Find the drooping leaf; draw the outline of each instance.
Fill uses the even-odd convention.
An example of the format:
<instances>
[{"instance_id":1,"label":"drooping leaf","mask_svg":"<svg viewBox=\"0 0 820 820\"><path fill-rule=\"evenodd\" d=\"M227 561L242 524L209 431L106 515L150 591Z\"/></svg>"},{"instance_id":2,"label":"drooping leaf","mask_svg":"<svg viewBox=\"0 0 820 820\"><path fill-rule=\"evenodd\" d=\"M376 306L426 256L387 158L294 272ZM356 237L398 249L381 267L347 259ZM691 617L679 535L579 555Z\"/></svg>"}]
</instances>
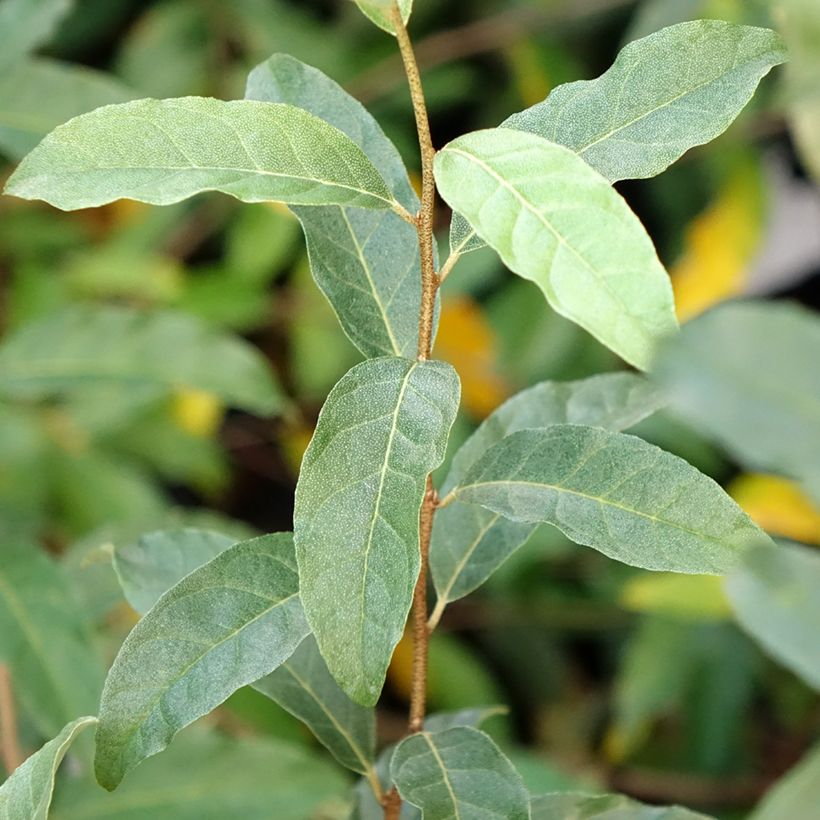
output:
<instances>
[{"instance_id":1,"label":"drooping leaf","mask_svg":"<svg viewBox=\"0 0 820 820\"><path fill-rule=\"evenodd\" d=\"M10 669L15 696L25 713L45 736L56 735L69 720L96 710L103 677L102 666L93 648L90 634L62 567L47 557L34 544L18 545L4 541L0 564L0 658Z\"/></svg>"},{"instance_id":2,"label":"drooping leaf","mask_svg":"<svg viewBox=\"0 0 820 820\"><path fill-rule=\"evenodd\" d=\"M395 34L395 27L392 21L391 8L396 1L403 20L406 24L412 11L413 0L354 0L364 14L378 26L391 34Z\"/></svg>"},{"instance_id":3,"label":"drooping leaf","mask_svg":"<svg viewBox=\"0 0 820 820\"><path fill-rule=\"evenodd\" d=\"M396 748L391 760L391 774L403 799L421 808L423 820L447 820L460 817L503 818L507 820L526 820L530 817L529 796L520 777L509 761L487 735L473 728L457 727L438 732L422 731L403 740Z\"/></svg>"},{"instance_id":4,"label":"drooping leaf","mask_svg":"<svg viewBox=\"0 0 820 820\"><path fill-rule=\"evenodd\" d=\"M0 787L0 819L5 820L44 820L48 817L53 794L56 772L74 738L83 730L97 722L95 717L82 717L65 726L60 734L27 759Z\"/></svg>"},{"instance_id":5,"label":"drooping leaf","mask_svg":"<svg viewBox=\"0 0 820 820\"><path fill-rule=\"evenodd\" d=\"M602 375L575 382L542 382L514 396L489 416L454 456L450 471L441 489L441 495L445 496L461 482L469 469L488 449L507 435L520 430L566 423L591 425L617 431L627 429L659 408L663 402L659 392L640 376L624 373ZM537 525L514 522L479 506L456 501L436 512L430 550L430 568L439 600L437 608L441 609L450 601L463 597L478 587L519 547L527 540Z\"/></svg>"},{"instance_id":6,"label":"drooping leaf","mask_svg":"<svg viewBox=\"0 0 820 820\"><path fill-rule=\"evenodd\" d=\"M271 739L249 736L237 738L196 726L184 731L161 757L148 760L131 774L115 793L107 793L89 779L74 779L61 783L56 793L51 820L213 820L224 818L240 818L246 820L297 820L319 816L323 804L337 802L347 785L340 769L326 757L307 753L302 747Z\"/></svg>"},{"instance_id":7,"label":"drooping leaf","mask_svg":"<svg viewBox=\"0 0 820 820\"><path fill-rule=\"evenodd\" d=\"M0 75L0 151L13 160L20 160L39 143L42 138L59 125L74 117L101 106L125 102L136 95L109 75L85 67L39 58L24 60Z\"/></svg>"},{"instance_id":8,"label":"drooping leaf","mask_svg":"<svg viewBox=\"0 0 820 820\"><path fill-rule=\"evenodd\" d=\"M392 211L376 211L353 207L294 207L305 233L313 277L332 305L348 337L367 356L393 355L414 356L417 346L421 285L418 238L415 228ZM250 72L245 98L273 103L284 103L301 108L325 120L343 132L362 149L382 176L395 197L407 210L414 213L418 208L418 199L410 186L402 160L375 120L362 105L322 72L287 55L275 55Z\"/></svg>"},{"instance_id":9,"label":"drooping leaf","mask_svg":"<svg viewBox=\"0 0 820 820\"><path fill-rule=\"evenodd\" d=\"M768 791L759 805L750 816L748 820L814 820L820 800L820 746L816 746L803 757L800 762L783 777Z\"/></svg>"},{"instance_id":10,"label":"drooping leaf","mask_svg":"<svg viewBox=\"0 0 820 820\"><path fill-rule=\"evenodd\" d=\"M633 436L577 425L557 425L545 429L525 430L509 435L491 448L470 469L456 490L456 499L480 504L515 521L552 523L574 541L592 547L617 560L641 568L701 574L721 574L733 569L750 543L769 540L715 482L679 458Z\"/></svg>"},{"instance_id":11,"label":"drooping leaf","mask_svg":"<svg viewBox=\"0 0 820 820\"><path fill-rule=\"evenodd\" d=\"M671 285L648 236L635 215L611 186L572 151L535 135L506 129L494 129L467 134L446 145L435 157L436 180L442 197L457 211L463 214L512 271L537 283L556 312L570 318L632 364L646 369L656 343L676 330Z\"/></svg>"},{"instance_id":12,"label":"drooping leaf","mask_svg":"<svg viewBox=\"0 0 820 820\"><path fill-rule=\"evenodd\" d=\"M685 325L680 335L663 348L653 368L673 407L697 428L715 438L750 469L767 469L807 480L820 473L820 372L816 365L816 352L820 347L820 322L816 314L796 304L748 301L722 305Z\"/></svg>"},{"instance_id":13,"label":"drooping leaf","mask_svg":"<svg viewBox=\"0 0 820 820\"><path fill-rule=\"evenodd\" d=\"M98 782L110 790L116 787L126 773L144 759L168 746L176 732L219 705L235 690L271 672L292 653L309 632L300 603L292 537L286 532L238 543L186 577L164 595L132 631L124 643L110 671L102 694L95 765Z\"/></svg>"},{"instance_id":14,"label":"drooping leaf","mask_svg":"<svg viewBox=\"0 0 820 820\"><path fill-rule=\"evenodd\" d=\"M13 65L50 38L59 23L71 9L74 0L3 0L0 4L0 74L7 72Z\"/></svg>"},{"instance_id":15,"label":"drooping leaf","mask_svg":"<svg viewBox=\"0 0 820 820\"><path fill-rule=\"evenodd\" d=\"M820 629L820 555L813 549L783 544L776 547L761 547L750 552L743 563L726 581L726 590L735 615L743 629L756 639L769 654L792 670L816 689L820 689L820 644L816 638Z\"/></svg>"},{"instance_id":16,"label":"drooping leaf","mask_svg":"<svg viewBox=\"0 0 820 820\"><path fill-rule=\"evenodd\" d=\"M236 543L237 539L219 533L191 528L183 528L175 530L161 530L145 534L135 541L125 542L115 546L113 562L118 578L128 601L137 612L144 614L156 603L158 599L191 572L202 566Z\"/></svg>"},{"instance_id":17,"label":"drooping leaf","mask_svg":"<svg viewBox=\"0 0 820 820\"><path fill-rule=\"evenodd\" d=\"M6 185L6 193L28 199L42 199L63 210L91 207L126 198L164 206L204 191L222 191L246 202L283 201L295 204L342 204L373 208L392 208L396 203L379 174L360 148L336 128L294 106L248 101L226 102L208 98L189 97L169 100L142 100L105 107L80 116L55 129L20 165Z\"/></svg>"},{"instance_id":18,"label":"drooping leaf","mask_svg":"<svg viewBox=\"0 0 820 820\"><path fill-rule=\"evenodd\" d=\"M419 569L418 520L427 474L441 463L459 399L458 377L450 366L439 362L419 362L395 358L370 359L349 371L330 393L303 461L296 493L294 520L301 595L305 611L330 672L349 696L366 706L374 704L380 692L390 656L403 631Z\"/></svg>"},{"instance_id":19,"label":"drooping leaf","mask_svg":"<svg viewBox=\"0 0 820 820\"><path fill-rule=\"evenodd\" d=\"M209 391L231 403L255 412L269 414L280 407L282 399L267 363L253 347L241 340L223 333L188 315L166 311L147 312L121 307L86 305L74 305L30 323L6 338L0 348L0 394L15 398L38 399L92 384L164 385L170 387L190 386Z\"/></svg>"},{"instance_id":20,"label":"drooping leaf","mask_svg":"<svg viewBox=\"0 0 820 820\"><path fill-rule=\"evenodd\" d=\"M531 132L572 149L610 181L656 176L694 146L711 141L728 127L751 98L761 78L786 59L785 47L779 35L769 29L741 26L717 20L700 20L673 25L624 47L611 68L596 80L571 83L557 87L544 102L508 118L502 126Z\"/></svg>"},{"instance_id":21,"label":"drooping leaf","mask_svg":"<svg viewBox=\"0 0 820 820\"><path fill-rule=\"evenodd\" d=\"M316 736L341 764L354 771L372 776L375 748L375 714L373 709L364 707L351 701L339 687L329 672L313 636L308 636L290 658L273 672L255 683L254 688L271 698L289 712L307 724Z\"/></svg>"},{"instance_id":22,"label":"drooping leaf","mask_svg":"<svg viewBox=\"0 0 820 820\"><path fill-rule=\"evenodd\" d=\"M532 820L710 820L707 816L678 806L664 807L650 806L620 795L592 795L572 793L554 793L533 797L531 802Z\"/></svg>"}]
</instances>

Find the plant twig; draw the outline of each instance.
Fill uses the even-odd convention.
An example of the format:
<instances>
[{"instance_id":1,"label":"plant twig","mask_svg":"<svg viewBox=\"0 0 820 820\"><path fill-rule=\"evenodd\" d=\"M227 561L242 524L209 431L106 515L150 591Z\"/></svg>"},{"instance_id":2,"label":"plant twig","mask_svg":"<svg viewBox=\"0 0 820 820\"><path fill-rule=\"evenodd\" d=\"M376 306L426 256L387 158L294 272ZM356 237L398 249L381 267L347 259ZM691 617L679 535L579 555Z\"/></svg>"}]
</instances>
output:
<instances>
[{"instance_id":1,"label":"plant twig","mask_svg":"<svg viewBox=\"0 0 820 820\"><path fill-rule=\"evenodd\" d=\"M5 664L0 664L0 754L5 770L10 774L24 762L25 758L20 747L17 732L16 717L11 678L8 668Z\"/></svg>"}]
</instances>

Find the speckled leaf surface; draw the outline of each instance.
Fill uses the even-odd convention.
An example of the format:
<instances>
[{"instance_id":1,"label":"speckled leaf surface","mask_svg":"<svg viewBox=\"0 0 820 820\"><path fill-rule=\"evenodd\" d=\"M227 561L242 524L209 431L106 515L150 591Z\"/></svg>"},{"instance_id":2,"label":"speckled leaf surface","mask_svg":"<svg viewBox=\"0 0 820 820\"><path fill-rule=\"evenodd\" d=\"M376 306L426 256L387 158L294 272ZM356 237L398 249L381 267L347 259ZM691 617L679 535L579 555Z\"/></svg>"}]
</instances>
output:
<instances>
[{"instance_id":1,"label":"speckled leaf surface","mask_svg":"<svg viewBox=\"0 0 820 820\"><path fill-rule=\"evenodd\" d=\"M205 191L222 191L246 202L281 201L296 204L345 204L371 208L392 208L396 204L386 185L364 152L339 130L297 107L245 100L226 102L209 98L189 97L170 100L142 100L104 107L75 118L54 130L26 157L6 184L6 193L26 199L41 199L64 210L92 207L127 198L163 206Z\"/></svg>"},{"instance_id":2,"label":"speckled leaf surface","mask_svg":"<svg viewBox=\"0 0 820 820\"><path fill-rule=\"evenodd\" d=\"M421 285L418 238L415 228L392 211L335 205L324 207L292 207L305 232L312 273L318 285L332 305L347 335L363 354L370 357L386 355L414 356L417 346ZM412 214L419 209L418 199L411 187L401 158L374 118L362 105L322 72L287 55L277 54L255 68L248 78L246 98L299 107L335 126L363 150L384 179L395 198Z\"/></svg>"},{"instance_id":3,"label":"speckled leaf surface","mask_svg":"<svg viewBox=\"0 0 820 820\"><path fill-rule=\"evenodd\" d=\"M541 428L564 423L590 425L618 431L628 428L652 413L664 403L659 391L641 376L615 372L573 382L542 382L515 395L488 417L456 453L449 473L440 492L443 497L461 482L469 469L490 447L511 433L528 428ZM440 606L465 596L482 584L511 554L527 540L537 525L515 522L477 505L456 501L438 511L435 517L430 552L430 567Z\"/></svg>"},{"instance_id":4,"label":"speckled leaf surface","mask_svg":"<svg viewBox=\"0 0 820 820\"><path fill-rule=\"evenodd\" d=\"M718 575L735 568L743 552L753 543L769 539L715 482L697 471L687 462L633 436L577 425L557 425L541 430L522 430L501 440L471 467L457 491L456 498L482 505L513 520L528 523L553 523L575 542L592 547L617 560L647 569Z\"/></svg>"},{"instance_id":5,"label":"speckled leaf surface","mask_svg":"<svg viewBox=\"0 0 820 820\"><path fill-rule=\"evenodd\" d=\"M465 216L488 245L495 249L510 270L537 283L555 310L580 325L629 362L640 368L647 368L656 343L677 329L671 285L646 231L629 207L607 182L572 151L532 134L506 129L493 129L469 134L451 142L436 155L435 171L439 192L452 208Z\"/></svg>"},{"instance_id":6,"label":"speckled leaf surface","mask_svg":"<svg viewBox=\"0 0 820 820\"><path fill-rule=\"evenodd\" d=\"M59 735L47 743L18 767L0 787L0 820L46 820L52 800L55 780L57 770L72 742L79 733L98 721L93 717L82 717L68 724Z\"/></svg>"},{"instance_id":7,"label":"speckled leaf surface","mask_svg":"<svg viewBox=\"0 0 820 820\"><path fill-rule=\"evenodd\" d=\"M419 569L418 520L427 474L443 461L448 435L457 410L460 390L457 376L451 366L437 361L421 362L397 358L379 358L366 361L350 370L332 390L320 415L316 431L304 457L296 492L294 521L302 603L330 672L349 696L364 705L373 705L379 696L393 648L402 635Z\"/></svg>"},{"instance_id":8,"label":"speckled leaf surface","mask_svg":"<svg viewBox=\"0 0 820 820\"><path fill-rule=\"evenodd\" d=\"M423 820L455 820L468 817L472 820L526 820L530 817L529 796L520 777L510 762L486 734L470 727L457 727L438 732L421 731L405 739L396 747L391 760L391 774L403 799L421 808Z\"/></svg>"},{"instance_id":9,"label":"speckled leaf surface","mask_svg":"<svg viewBox=\"0 0 820 820\"><path fill-rule=\"evenodd\" d=\"M98 782L110 790L117 786L125 774L142 760L163 750L178 731L216 707L237 689L270 673L295 650L309 632L298 597L298 582L291 534L280 533L238 543L186 577L164 595L128 635L110 671L102 694L95 766Z\"/></svg>"}]
</instances>

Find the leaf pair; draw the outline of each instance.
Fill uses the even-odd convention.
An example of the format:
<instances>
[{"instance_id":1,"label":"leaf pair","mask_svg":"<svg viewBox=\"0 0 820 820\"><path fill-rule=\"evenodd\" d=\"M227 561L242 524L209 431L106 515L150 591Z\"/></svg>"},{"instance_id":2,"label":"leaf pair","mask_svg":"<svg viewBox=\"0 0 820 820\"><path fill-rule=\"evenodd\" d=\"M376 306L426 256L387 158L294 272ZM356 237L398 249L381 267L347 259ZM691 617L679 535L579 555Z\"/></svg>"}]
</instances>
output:
<instances>
[{"instance_id":1,"label":"leaf pair","mask_svg":"<svg viewBox=\"0 0 820 820\"><path fill-rule=\"evenodd\" d=\"M436 177L440 192L457 214L451 230L451 248L457 255L481 246L468 226L497 251L509 269L537 283L556 311L579 324L633 365L646 370L657 341L673 333L676 326L671 289L647 234L621 198L606 183L621 179L649 177L661 172L690 148L713 139L727 127L749 100L759 80L775 65L785 60L783 44L774 32L715 21L699 21L672 26L625 47L610 70L596 80L561 85L544 102L506 120L501 128L467 135L448 144L437 156Z\"/></svg>"}]
</instances>

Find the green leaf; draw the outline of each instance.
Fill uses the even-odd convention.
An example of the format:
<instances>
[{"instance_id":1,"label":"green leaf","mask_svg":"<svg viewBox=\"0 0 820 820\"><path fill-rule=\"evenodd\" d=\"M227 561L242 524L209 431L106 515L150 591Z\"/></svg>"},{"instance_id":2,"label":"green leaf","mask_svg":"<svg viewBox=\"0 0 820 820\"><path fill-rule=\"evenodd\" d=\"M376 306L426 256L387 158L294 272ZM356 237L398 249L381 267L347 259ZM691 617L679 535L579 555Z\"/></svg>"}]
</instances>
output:
<instances>
[{"instance_id":1,"label":"green leaf","mask_svg":"<svg viewBox=\"0 0 820 820\"><path fill-rule=\"evenodd\" d=\"M56 735L66 723L78 715L95 711L102 682L102 666L92 646L90 633L70 588L70 583L60 566L47 557L34 545L19 545L5 541L0 569L0 658L10 669L16 695L22 708L44 736Z\"/></svg>"},{"instance_id":2,"label":"green leaf","mask_svg":"<svg viewBox=\"0 0 820 820\"><path fill-rule=\"evenodd\" d=\"M531 802L532 820L708 820L707 816L678 806L666 807L650 806L620 795L591 795L571 793L554 793L533 797Z\"/></svg>"},{"instance_id":3,"label":"green leaf","mask_svg":"<svg viewBox=\"0 0 820 820\"><path fill-rule=\"evenodd\" d=\"M453 209L463 214L512 271L536 282L557 312L576 322L630 363L646 369L656 343L677 329L670 282L641 223L611 186L572 151L531 134L502 128L471 133L448 144L436 155L435 170L439 192Z\"/></svg>"},{"instance_id":4,"label":"green leaf","mask_svg":"<svg viewBox=\"0 0 820 820\"><path fill-rule=\"evenodd\" d=\"M820 689L820 647L817 637L820 632L820 554L814 549L788 545L779 545L775 548L761 547L750 552L743 563L726 581L726 590L738 621L745 631L758 641L767 652L797 674L816 689Z\"/></svg>"},{"instance_id":5,"label":"green leaf","mask_svg":"<svg viewBox=\"0 0 820 820\"><path fill-rule=\"evenodd\" d=\"M766 794L760 804L750 816L748 820L815 820L820 799L820 745L817 745L802 758L800 762L773 786Z\"/></svg>"},{"instance_id":6,"label":"green leaf","mask_svg":"<svg viewBox=\"0 0 820 820\"><path fill-rule=\"evenodd\" d=\"M456 491L456 498L484 506L517 522L553 524L575 542L592 547L617 560L641 568L703 574L723 574L737 565L741 553L753 542L768 538L716 483L679 458L632 436L579 425L556 425L549 428L520 431L504 438L473 465Z\"/></svg>"},{"instance_id":7,"label":"green leaf","mask_svg":"<svg viewBox=\"0 0 820 820\"><path fill-rule=\"evenodd\" d=\"M418 238L415 228L392 211L370 211L359 208L331 206L293 208L305 232L312 273L318 285L332 305L347 335L366 357L386 355L414 357L417 346L421 285ZM245 98L296 106L324 119L350 137L370 159L402 206L414 214L419 208L418 198L411 187L401 158L376 121L363 106L323 73L287 55L275 55L250 73Z\"/></svg>"},{"instance_id":8,"label":"green leaf","mask_svg":"<svg viewBox=\"0 0 820 820\"><path fill-rule=\"evenodd\" d=\"M0 150L12 159L19 160L36 147L42 138L56 127L71 118L101 106L124 102L136 96L131 90L107 75L85 67L47 59L28 59L0 74Z\"/></svg>"},{"instance_id":9,"label":"green leaf","mask_svg":"<svg viewBox=\"0 0 820 820\"><path fill-rule=\"evenodd\" d=\"M447 820L460 817L483 818L499 817L508 820L526 820L530 817L529 796L520 777L509 761L487 735L473 728L458 727L439 732L422 731L405 739L397 746L391 761L391 774L403 799L422 809L423 820Z\"/></svg>"},{"instance_id":10,"label":"green leaf","mask_svg":"<svg viewBox=\"0 0 820 820\"><path fill-rule=\"evenodd\" d=\"M724 304L686 324L678 337L663 348L653 368L674 409L692 423L695 428L715 438L750 469L777 471L808 480L820 472L820 370L816 365L816 352L820 347L820 318L798 304L750 301Z\"/></svg>"},{"instance_id":11,"label":"green leaf","mask_svg":"<svg viewBox=\"0 0 820 820\"><path fill-rule=\"evenodd\" d=\"M787 60L782 38L769 29L741 26L717 20L701 20L673 25L624 47L611 68L596 80L575 82L557 87L543 102L507 119L502 126L533 133L570 148L610 181L652 177L663 171L691 148L713 140L728 127L751 98L760 80L775 66Z\"/></svg>"},{"instance_id":12,"label":"green leaf","mask_svg":"<svg viewBox=\"0 0 820 820\"><path fill-rule=\"evenodd\" d=\"M396 1L405 25L409 19L412 10L413 0L354 0L364 14L378 26L391 34L395 34L395 27L392 21L391 8Z\"/></svg>"},{"instance_id":13,"label":"green leaf","mask_svg":"<svg viewBox=\"0 0 820 820\"><path fill-rule=\"evenodd\" d=\"M356 701L370 706L378 699L392 651L402 634L419 570L418 516L425 489L426 476L443 461L447 439L459 402L459 381L449 364L389 358L370 359L349 371L332 390L319 417L317 428L303 461L296 493L294 520L302 602L328 668L343 690Z\"/></svg>"},{"instance_id":14,"label":"green leaf","mask_svg":"<svg viewBox=\"0 0 820 820\"><path fill-rule=\"evenodd\" d=\"M373 208L393 208L396 203L379 174L359 147L337 129L294 106L248 101L227 102L206 98L190 97L170 100L142 100L104 107L76 118L56 129L24 160L6 184L6 193L27 199L42 199L63 210L93 207L126 197L161 206L177 202L204 191L221 191L246 202L281 201L296 204L342 204Z\"/></svg>"},{"instance_id":15,"label":"green leaf","mask_svg":"<svg viewBox=\"0 0 820 820\"><path fill-rule=\"evenodd\" d=\"M254 684L254 688L271 698L282 707L305 723L322 743L341 764L354 771L365 774L372 773L375 753L375 714L373 709L352 702L338 686L328 670L313 636L308 636L290 658L272 673Z\"/></svg>"},{"instance_id":16,"label":"green leaf","mask_svg":"<svg viewBox=\"0 0 820 820\"><path fill-rule=\"evenodd\" d=\"M617 431L629 428L659 408L663 402L659 392L644 379L633 374L615 373L574 382L542 382L514 396L490 415L457 452L441 492L442 498L460 483L472 465L491 447L507 435L520 430L566 423L591 425ZM537 525L517 523L476 505L456 501L437 511L430 548L430 567L438 598L437 611L443 609L449 602L463 597L478 587L517 549L527 540Z\"/></svg>"},{"instance_id":17,"label":"green leaf","mask_svg":"<svg viewBox=\"0 0 820 820\"><path fill-rule=\"evenodd\" d=\"M145 312L123 307L87 305L75 305L27 324L6 338L0 348L0 394L13 398L38 399L92 384L164 385L168 387L188 386L215 393L227 402L258 413L269 414L281 407L282 399L268 365L256 349L240 339L223 333L188 315L166 311Z\"/></svg>"},{"instance_id":18,"label":"green leaf","mask_svg":"<svg viewBox=\"0 0 820 820\"><path fill-rule=\"evenodd\" d=\"M87 727L97 723L97 719L93 717L82 717L68 724L57 737L47 743L38 751L27 759L0 787L0 817L4 820L46 820L52 800L57 770L74 738Z\"/></svg>"},{"instance_id":19,"label":"green leaf","mask_svg":"<svg viewBox=\"0 0 820 820\"><path fill-rule=\"evenodd\" d=\"M0 4L0 74L7 72L13 65L50 38L60 22L72 8L74 0L3 0Z\"/></svg>"},{"instance_id":20,"label":"green leaf","mask_svg":"<svg viewBox=\"0 0 820 820\"><path fill-rule=\"evenodd\" d=\"M298 597L298 582L291 535L281 532L237 544L186 577L164 595L132 631L124 643L110 671L102 694L95 766L99 783L112 791L127 772L144 759L165 749L177 731L218 706L235 690L271 672L290 655L309 632Z\"/></svg>"},{"instance_id":21,"label":"green leaf","mask_svg":"<svg viewBox=\"0 0 820 820\"><path fill-rule=\"evenodd\" d=\"M137 612L144 614L154 605L161 596L190 573L202 566L236 543L237 539L219 533L191 528L183 528L176 530L161 530L143 535L135 542L128 542L115 546L113 564L119 580L128 601Z\"/></svg>"},{"instance_id":22,"label":"green leaf","mask_svg":"<svg viewBox=\"0 0 820 820\"><path fill-rule=\"evenodd\" d=\"M243 820L302 820L319 816L323 803L338 802L347 785L341 771L333 762L281 741L247 735L237 738L196 726L183 732L161 757L147 760L113 794L105 792L89 780L73 779L60 783L50 820L224 820L236 818Z\"/></svg>"}]
</instances>

